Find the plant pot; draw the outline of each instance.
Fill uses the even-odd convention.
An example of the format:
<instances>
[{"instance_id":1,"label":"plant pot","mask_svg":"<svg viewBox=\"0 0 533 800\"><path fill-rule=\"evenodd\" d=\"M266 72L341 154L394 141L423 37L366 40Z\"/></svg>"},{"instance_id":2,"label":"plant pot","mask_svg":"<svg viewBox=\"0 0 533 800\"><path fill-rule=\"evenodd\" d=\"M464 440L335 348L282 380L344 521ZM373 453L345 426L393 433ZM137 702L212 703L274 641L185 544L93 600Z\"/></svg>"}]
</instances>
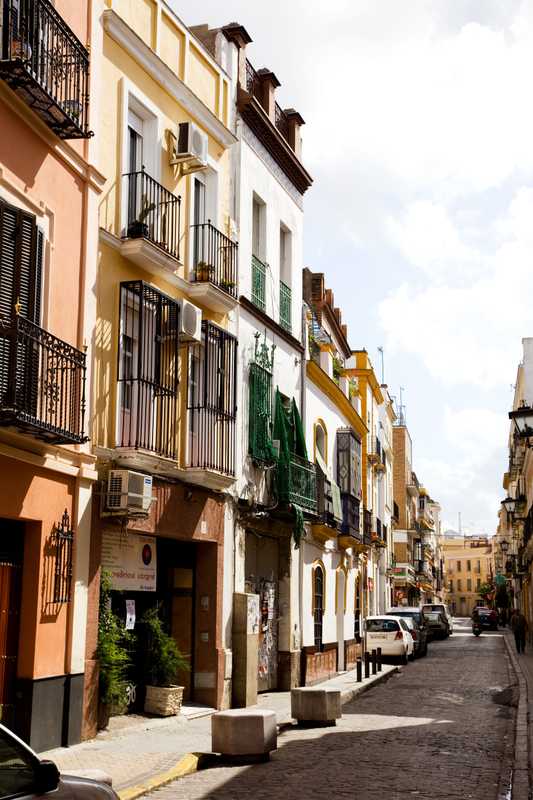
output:
<instances>
[{"instance_id":1,"label":"plant pot","mask_svg":"<svg viewBox=\"0 0 533 800\"><path fill-rule=\"evenodd\" d=\"M159 716L170 716L179 714L182 703L184 687L180 686L159 687L155 686L146 686L146 694L144 706L145 713L153 714Z\"/></svg>"},{"instance_id":2,"label":"plant pot","mask_svg":"<svg viewBox=\"0 0 533 800\"><path fill-rule=\"evenodd\" d=\"M127 237L135 239L138 238L147 238L149 233L148 227L145 223L138 221L134 221L128 225L127 232Z\"/></svg>"}]
</instances>

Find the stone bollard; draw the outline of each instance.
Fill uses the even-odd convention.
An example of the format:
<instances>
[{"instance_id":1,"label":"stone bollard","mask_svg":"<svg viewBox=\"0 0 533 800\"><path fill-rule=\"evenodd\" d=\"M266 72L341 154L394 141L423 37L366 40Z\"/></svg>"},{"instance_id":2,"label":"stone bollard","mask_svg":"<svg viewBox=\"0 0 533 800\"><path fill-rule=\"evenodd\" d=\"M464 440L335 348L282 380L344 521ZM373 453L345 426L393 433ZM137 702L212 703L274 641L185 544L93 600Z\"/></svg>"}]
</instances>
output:
<instances>
[{"instance_id":1,"label":"stone bollard","mask_svg":"<svg viewBox=\"0 0 533 800\"><path fill-rule=\"evenodd\" d=\"M327 726L336 724L336 720L342 716L341 695L341 689L302 687L291 690L291 716L297 720L299 725L312 726Z\"/></svg>"},{"instance_id":2,"label":"stone bollard","mask_svg":"<svg viewBox=\"0 0 533 800\"><path fill-rule=\"evenodd\" d=\"M377 654L375 649L372 649L371 654L372 671L372 675L376 675L377 673Z\"/></svg>"},{"instance_id":3,"label":"stone bollard","mask_svg":"<svg viewBox=\"0 0 533 800\"><path fill-rule=\"evenodd\" d=\"M252 763L256 761L268 761L272 750L277 749L277 721L275 712L270 710L246 708L244 709L234 709L218 712L211 717L212 745L212 752L221 753L223 757L237 763Z\"/></svg>"},{"instance_id":4,"label":"stone bollard","mask_svg":"<svg viewBox=\"0 0 533 800\"><path fill-rule=\"evenodd\" d=\"M382 672L382 650L379 646L377 649L377 666L378 672Z\"/></svg>"},{"instance_id":5,"label":"stone bollard","mask_svg":"<svg viewBox=\"0 0 533 800\"><path fill-rule=\"evenodd\" d=\"M367 680L370 676L370 654L367 650L364 655L365 678Z\"/></svg>"}]
</instances>

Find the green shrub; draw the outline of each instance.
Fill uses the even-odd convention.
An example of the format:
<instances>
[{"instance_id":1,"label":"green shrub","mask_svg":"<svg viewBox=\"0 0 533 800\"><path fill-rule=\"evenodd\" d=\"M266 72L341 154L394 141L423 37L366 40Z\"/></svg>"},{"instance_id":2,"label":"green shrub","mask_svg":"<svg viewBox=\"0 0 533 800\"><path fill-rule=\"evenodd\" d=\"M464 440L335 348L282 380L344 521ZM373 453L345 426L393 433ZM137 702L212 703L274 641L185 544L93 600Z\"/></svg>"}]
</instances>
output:
<instances>
[{"instance_id":1,"label":"green shrub","mask_svg":"<svg viewBox=\"0 0 533 800\"><path fill-rule=\"evenodd\" d=\"M100 586L100 596L97 655L99 662L99 698L104 703L119 707L125 704L126 698L127 673L131 663L130 651L133 641L133 637L131 633L125 631L121 622L111 609L111 583L109 574L102 570Z\"/></svg>"},{"instance_id":2,"label":"green shrub","mask_svg":"<svg viewBox=\"0 0 533 800\"><path fill-rule=\"evenodd\" d=\"M165 631L157 607L146 611L141 620L146 627L147 641L148 645L146 654L145 679L147 685L165 687L175 684L177 677L177 672L181 670L189 670L189 664L179 650L175 640Z\"/></svg>"}]
</instances>

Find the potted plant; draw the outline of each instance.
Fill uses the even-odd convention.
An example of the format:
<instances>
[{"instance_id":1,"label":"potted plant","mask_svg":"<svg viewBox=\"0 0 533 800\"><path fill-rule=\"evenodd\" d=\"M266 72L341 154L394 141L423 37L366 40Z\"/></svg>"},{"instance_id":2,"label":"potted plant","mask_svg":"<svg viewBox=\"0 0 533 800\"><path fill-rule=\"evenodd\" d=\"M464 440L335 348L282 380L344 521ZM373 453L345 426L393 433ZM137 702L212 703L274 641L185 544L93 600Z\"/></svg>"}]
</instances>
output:
<instances>
[{"instance_id":1,"label":"potted plant","mask_svg":"<svg viewBox=\"0 0 533 800\"><path fill-rule=\"evenodd\" d=\"M196 267L195 272L195 277L196 281L210 281L214 274L214 267L206 262L204 261L199 261Z\"/></svg>"},{"instance_id":2,"label":"potted plant","mask_svg":"<svg viewBox=\"0 0 533 800\"><path fill-rule=\"evenodd\" d=\"M149 228L145 221L148 216L156 207L154 203L147 203L145 199L144 207L140 211L136 219L129 223L127 230L127 238L147 238L149 235Z\"/></svg>"},{"instance_id":3,"label":"potted plant","mask_svg":"<svg viewBox=\"0 0 533 800\"><path fill-rule=\"evenodd\" d=\"M231 293L231 292L234 288L236 284L233 281L224 279L220 281L220 288L227 292Z\"/></svg>"},{"instance_id":4,"label":"potted plant","mask_svg":"<svg viewBox=\"0 0 533 800\"><path fill-rule=\"evenodd\" d=\"M131 659L129 649L132 643L133 635L125 630L120 620L113 612L111 608L111 581L108 572L102 571L100 587L100 597L97 654L99 662L99 693L98 728L106 728L110 717L113 713L124 713L127 707L127 672L131 665Z\"/></svg>"},{"instance_id":5,"label":"potted plant","mask_svg":"<svg viewBox=\"0 0 533 800\"><path fill-rule=\"evenodd\" d=\"M166 716L177 715L181 709L184 687L176 684L177 675L178 671L189 670L189 664L179 650L175 641L165 630L156 607L146 612L141 621L144 623L148 646L146 658L146 692L144 708L144 712L160 716Z\"/></svg>"}]
</instances>

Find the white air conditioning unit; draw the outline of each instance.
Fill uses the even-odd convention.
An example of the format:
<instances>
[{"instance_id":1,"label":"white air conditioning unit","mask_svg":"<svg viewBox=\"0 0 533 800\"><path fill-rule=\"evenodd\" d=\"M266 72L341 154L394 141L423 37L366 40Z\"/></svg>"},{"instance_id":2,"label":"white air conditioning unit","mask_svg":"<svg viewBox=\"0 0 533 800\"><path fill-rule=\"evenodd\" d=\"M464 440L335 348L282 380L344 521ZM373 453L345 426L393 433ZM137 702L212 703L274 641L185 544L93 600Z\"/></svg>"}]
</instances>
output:
<instances>
[{"instance_id":1,"label":"white air conditioning unit","mask_svg":"<svg viewBox=\"0 0 533 800\"><path fill-rule=\"evenodd\" d=\"M206 134L202 131L192 122L185 123L180 123L178 127L178 137L174 145L173 152L170 159L170 164L174 165L187 162L189 166L207 167L208 139Z\"/></svg>"},{"instance_id":2,"label":"white air conditioning unit","mask_svg":"<svg viewBox=\"0 0 533 800\"><path fill-rule=\"evenodd\" d=\"M148 513L152 500L152 476L123 469L109 470L108 477L106 505L108 511L122 512L136 514Z\"/></svg>"},{"instance_id":3,"label":"white air conditioning unit","mask_svg":"<svg viewBox=\"0 0 533 800\"><path fill-rule=\"evenodd\" d=\"M201 342L202 310L183 298L180 302L181 307L180 320L180 327L179 332L181 341L188 342Z\"/></svg>"}]
</instances>

